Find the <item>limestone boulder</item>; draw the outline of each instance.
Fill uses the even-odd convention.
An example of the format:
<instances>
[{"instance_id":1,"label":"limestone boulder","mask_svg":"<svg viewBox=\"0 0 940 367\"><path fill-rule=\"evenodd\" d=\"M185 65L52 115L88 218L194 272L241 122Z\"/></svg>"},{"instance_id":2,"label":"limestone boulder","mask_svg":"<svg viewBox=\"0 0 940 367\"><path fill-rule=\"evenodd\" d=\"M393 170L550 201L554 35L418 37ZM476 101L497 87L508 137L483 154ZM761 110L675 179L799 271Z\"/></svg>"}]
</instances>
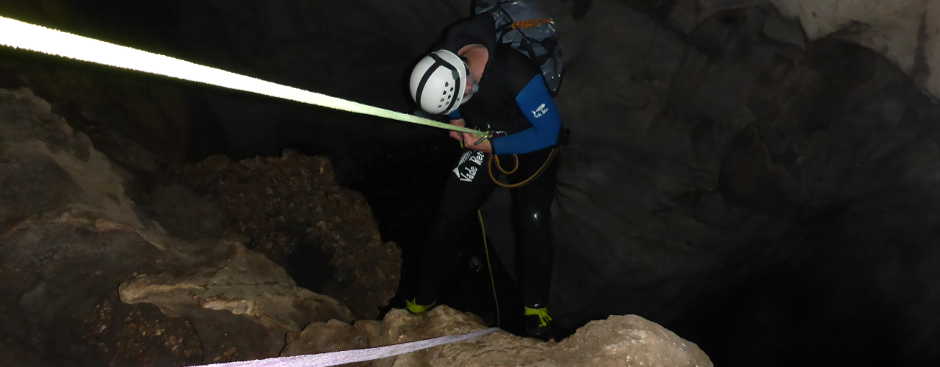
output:
<instances>
[{"instance_id":1,"label":"limestone boulder","mask_svg":"<svg viewBox=\"0 0 940 367\"><path fill-rule=\"evenodd\" d=\"M286 269L302 286L335 298L350 308L357 319L371 319L377 317L380 309L395 295L400 277L401 259L399 248L395 243L382 241L370 207L361 193L341 186L336 182L332 164L328 158L307 156L287 151L280 156L260 157L234 161L223 156L214 156L179 171L180 180L197 193L201 193L218 206L227 219L224 231L246 238L250 247ZM205 218L182 212L166 211L170 218L192 218L186 223L200 223ZM178 228L183 232L192 232L193 228Z\"/></svg>"},{"instance_id":2,"label":"limestone boulder","mask_svg":"<svg viewBox=\"0 0 940 367\"><path fill-rule=\"evenodd\" d=\"M299 330L312 321L351 320L351 311L335 300L298 287L286 273L264 256L246 249L237 237L184 240L169 233L127 194L127 181L132 175L116 166L92 144L88 136L72 128L65 119L52 112L51 105L28 90L0 90L0 206L0 331L0 351L10 365L176 365L275 356L283 347L285 333Z\"/></svg>"},{"instance_id":3,"label":"limestone boulder","mask_svg":"<svg viewBox=\"0 0 940 367\"><path fill-rule=\"evenodd\" d=\"M562 341L543 342L536 339L519 337L503 331L498 331L475 340L451 344L377 361L360 363L361 366L391 366L395 367L428 366L617 366L707 367L713 365L708 356L696 345L655 323L635 315L623 315L590 322ZM415 316L403 310L394 310L388 313L382 322L372 321L361 321L352 325L335 322L313 324L293 338L286 349L285 355L309 354L357 348L374 347L472 332L486 327L478 317L444 306L438 306L425 315Z\"/></svg>"},{"instance_id":4,"label":"limestone boulder","mask_svg":"<svg viewBox=\"0 0 940 367\"><path fill-rule=\"evenodd\" d=\"M119 292L122 301L129 304L148 303L156 305L167 315L178 316L186 315L188 310L196 308L224 311L251 318L272 329L299 330L311 321L336 319L349 321L353 318L348 308L331 298L297 287L284 270L260 254L246 249L238 244L231 244L232 253L227 256L224 262L211 267L203 268L182 276L166 273L152 275L140 274L133 279L121 284ZM319 315L319 319L310 319L311 315Z\"/></svg>"}]
</instances>

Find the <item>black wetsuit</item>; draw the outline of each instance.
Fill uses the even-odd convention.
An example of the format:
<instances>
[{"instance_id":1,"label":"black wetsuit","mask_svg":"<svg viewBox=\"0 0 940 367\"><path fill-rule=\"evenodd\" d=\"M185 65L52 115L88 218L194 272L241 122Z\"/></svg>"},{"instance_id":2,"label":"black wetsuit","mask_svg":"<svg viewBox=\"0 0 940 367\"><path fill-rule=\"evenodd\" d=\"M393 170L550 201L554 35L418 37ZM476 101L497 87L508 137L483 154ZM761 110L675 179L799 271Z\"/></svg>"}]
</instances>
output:
<instances>
[{"instance_id":1,"label":"black wetsuit","mask_svg":"<svg viewBox=\"0 0 940 367\"><path fill-rule=\"evenodd\" d=\"M518 154L519 170L506 178L509 183L516 183L533 175L546 160L557 142L561 124L557 109L537 67L531 60L512 48L497 44L493 22L488 14L468 19L452 27L439 47L455 52L467 44L482 44L489 50L489 58L479 85L479 91L454 114L451 119L464 118L468 126L483 130L502 131L505 135L491 140L494 150L508 170L514 161L511 154ZM457 243L464 233L476 223L476 211L496 187L486 169L490 154L468 150L462 155L448 178L439 211L426 242L420 270L421 283L417 303L428 304L434 301L442 284L448 281L458 262ZM516 234L516 256L524 302L527 306L538 305L543 308L548 300L553 254L550 207L556 191L556 160L553 160L544 172L525 186L511 189L513 223Z\"/></svg>"}]
</instances>

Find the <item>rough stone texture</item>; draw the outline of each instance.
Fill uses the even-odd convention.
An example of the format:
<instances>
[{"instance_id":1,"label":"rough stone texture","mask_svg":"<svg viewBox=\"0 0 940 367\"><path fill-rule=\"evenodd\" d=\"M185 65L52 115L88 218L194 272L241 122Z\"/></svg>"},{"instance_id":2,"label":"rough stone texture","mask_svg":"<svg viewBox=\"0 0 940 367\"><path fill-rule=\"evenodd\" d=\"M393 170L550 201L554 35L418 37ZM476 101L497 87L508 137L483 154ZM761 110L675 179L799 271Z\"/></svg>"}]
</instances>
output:
<instances>
[{"instance_id":1,"label":"rough stone texture","mask_svg":"<svg viewBox=\"0 0 940 367\"><path fill-rule=\"evenodd\" d=\"M694 344L683 339L659 325L635 315L611 316L605 320L590 322L570 337L559 342L543 342L533 339L520 337L500 331L475 340L447 345L360 365L377 367L444 366L624 366L701 367L712 366L711 359ZM312 325L289 342L285 355L292 355L328 351L344 348L360 348L402 343L441 336L466 333L485 327L477 317L440 305L425 315L415 316L403 310L394 310L388 313L381 324L374 321L358 322L353 325L334 322Z\"/></svg>"},{"instance_id":2,"label":"rough stone texture","mask_svg":"<svg viewBox=\"0 0 940 367\"><path fill-rule=\"evenodd\" d=\"M183 170L181 176L192 188L213 198L227 215L231 231L247 237L252 249L259 251L287 269L301 285L336 298L353 310L356 318L373 319L395 294L400 274L400 254L397 245L382 241L370 209L361 193L336 185L330 160L322 157L309 157L287 152L282 157L256 158L235 162L217 155Z\"/></svg>"},{"instance_id":3,"label":"rough stone texture","mask_svg":"<svg viewBox=\"0 0 940 367\"><path fill-rule=\"evenodd\" d=\"M369 320L358 321L353 324L346 323L335 320L331 320L327 322L310 323L301 333L289 333L286 346L281 356L289 356L333 352L373 347L369 341L379 339L383 333L381 321ZM367 361L348 365L358 367L374 366L376 362Z\"/></svg>"},{"instance_id":4,"label":"rough stone texture","mask_svg":"<svg viewBox=\"0 0 940 367\"><path fill-rule=\"evenodd\" d=\"M555 220L559 247L553 285L555 312L583 315L584 320L627 309L679 330L692 324L699 332L683 335L700 343L719 364L754 365L766 354L799 356L825 340L838 340L841 345L866 345L877 354L872 360L902 360L915 364L938 360L938 354L927 349L925 335L937 335L937 321L892 300L917 299L925 304L940 305L934 273L922 270L940 262L935 246L938 218L932 214L940 204L937 190L938 132L935 122L940 109L893 63L872 50L837 38L813 41L801 46L766 38L767 21L779 16L773 8L745 8L708 18L687 34L680 34L621 4L597 1L577 32L611 36L605 42L585 44L581 55L573 60L558 104L573 133L563 153ZM869 336L872 313L884 316L875 327L894 338L890 347ZM835 347L820 352L820 360L867 362L867 357L844 356ZM901 280L894 288L883 287L881 278ZM784 329L762 331L758 324L785 325ZM773 362L781 365L799 363L796 357ZM688 305L684 312L672 313L678 303ZM906 274L903 263L921 270ZM624 53L609 53L611 49L632 50ZM733 328L724 321L738 319Z\"/></svg>"},{"instance_id":5,"label":"rough stone texture","mask_svg":"<svg viewBox=\"0 0 940 367\"><path fill-rule=\"evenodd\" d=\"M12 365L176 365L271 356L282 350L286 331L301 329L306 323L334 318L350 319L349 311L334 300L297 287L283 271L261 255L249 252L237 242L215 238L186 242L169 234L136 207L126 193L125 174L93 146L87 136L74 130L43 101L27 90L0 90L0 208L0 331L0 351ZM127 281L120 295L130 302L153 299L167 314L150 304L126 304L119 300L118 286Z\"/></svg>"},{"instance_id":6,"label":"rough stone texture","mask_svg":"<svg viewBox=\"0 0 940 367\"><path fill-rule=\"evenodd\" d=\"M680 0L678 1L673 1L669 16L670 23L675 26L681 31L686 33L691 32L705 20L719 13L740 9L749 8L762 5L767 4L769 0Z\"/></svg>"},{"instance_id":7,"label":"rough stone texture","mask_svg":"<svg viewBox=\"0 0 940 367\"><path fill-rule=\"evenodd\" d=\"M310 316L317 315L323 320L336 319L349 321L353 317L346 307L330 297L319 295L295 286L293 281L282 268L269 261L262 255L233 244L234 254L228 256L225 262L207 269L197 269L193 273L182 276L164 273L152 276L142 275L122 284L119 289L121 300L128 304L147 303L157 305L166 315L177 316L186 315L188 310L198 308L224 311L256 319L271 329L300 330L311 321Z\"/></svg>"},{"instance_id":8,"label":"rough stone texture","mask_svg":"<svg viewBox=\"0 0 940 367\"><path fill-rule=\"evenodd\" d=\"M79 341L93 346L90 351L98 358L114 366L130 364L146 365L169 364L185 361L195 362L201 361L204 353L217 355L218 351L204 351L196 327L187 319L167 316L151 305L130 305L123 303L115 295L98 301L94 307L94 311L83 319L83 332Z\"/></svg>"},{"instance_id":9,"label":"rough stone texture","mask_svg":"<svg viewBox=\"0 0 940 367\"><path fill-rule=\"evenodd\" d=\"M915 80L918 85L935 97L940 96L940 75L933 70L940 64L940 5L931 0L908 0L890 1L868 0L689 0L685 1L670 1L668 22L682 33L691 33L708 19L719 14L761 7L771 4L785 16L797 20L801 25L806 37L811 41L832 37L852 42L867 47L891 60ZM802 40L789 30L785 30L786 42L802 45ZM768 22L769 33L780 35L779 20Z\"/></svg>"},{"instance_id":10,"label":"rough stone texture","mask_svg":"<svg viewBox=\"0 0 940 367\"><path fill-rule=\"evenodd\" d=\"M594 0L580 20L562 22L569 74L558 100L572 143L563 150L561 190L556 212L558 258L552 306L560 326L571 329L609 314L640 313L699 343L719 365L799 365L803 356L816 355L818 364L936 364L940 336L935 310L940 308L937 240L938 109L919 90L931 65L934 2L928 1L925 14L910 10L919 5L911 1L774 1L785 12L812 26L812 11L835 22L821 23L802 45L790 22L769 6L742 7L740 1ZM402 81L415 58L427 49L444 26L468 10L469 1L409 1L407 5L388 6L388 2L259 2L248 5L228 1L136 3L109 0L71 15L55 2L5 2L3 14L23 14L19 9L41 8L50 22L97 24L110 13L110 26L95 28L103 34L149 47L146 37L164 37L182 45L181 56L328 93L409 111ZM420 177L415 167L431 172L440 150L404 155L410 159L386 159L389 145L404 149L451 143L442 133L203 88L193 104L205 103L211 117L223 119L231 154L279 153L285 145L333 153L341 178L343 158L366 151L375 153L361 181L388 192L381 222L398 222L401 227L423 227L432 218L416 207L420 198L428 207L437 181ZM42 212L23 197L49 192L48 199L34 201L45 209L73 200L68 171L38 159L28 167L9 159L9 170L23 173L6 182L36 182L27 177L63 177L32 187L20 185L3 199L26 211ZM19 80L17 73L0 73L0 81L43 80L68 85L68 74L53 71L76 65L18 55L0 58L5 70L27 71L35 61L54 68L40 70L41 75ZM866 3L891 14L854 10L850 17L865 20L853 26L821 27L846 22L836 6L850 8ZM75 84L87 95L94 87L130 93L98 79ZM104 133L136 126L118 117L98 129ZM899 50L889 61L878 47L860 47L857 39ZM213 126L213 118L194 117L195 126ZM92 232L96 236L137 236L123 232ZM867 350L872 355L846 354L845 350ZM176 140L157 157L175 152ZM26 330L17 319L10 330ZM65 115L68 105L53 103ZM96 113L95 116L122 116L116 113ZM134 78L117 72L114 79Z\"/></svg>"},{"instance_id":11,"label":"rough stone texture","mask_svg":"<svg viewBox=\"0 0 940 367\"><path fill-rule=\"evenodd\" d=\"M593 321L581 328L572 336L559 343L558 361L560 366L572 365L595 366L692 366L699 367L712 366L710 359L697 345L683 339L674 333L655 323L635 315L626 315L622 316L612 316L602 321Z\"/></svg>"},{"instance_id":12,"label":"rough stone texture","mask_svg":"<svg viewBox=\"0 0 940 367\"><path fill-rule=\"evenodd\" d=\"M94 141L96 148L111 158L112 162L148 179L169 165L178 164L190 154L190 141L194 128L207 123L194 120L196 105L189 100L191 91L171 82L89 65L76 63L64 63L60 61L28 54L15 54L3 48L0 70L6 77L0 79L0 88L27 87L53 104L55 112L67 117L71 126L78 128Z\"/></svg>"},{"instance_id":13,"label":"rough stone texture","mask_svg":"<svg viewBox=\"0 0 940 367\"><path fill-rule=\"evenodd\" d=\"M935 72L940 63L940 4L934 1L924 0L905 0L889 1L867 0L834 0L830 1L808 0L772 0L773 4L783 13L800 21L809 39L816 40L831 36L850 41L867 47L883 55L895 63L919 85L935 97L940 96L940 73Z\"/></svg>"},{"instance_id":14,"label":"rough stone texture","mask_svg":"<svg viewBox=\"0 0 940 367\"><path fill-rule=\"evenodd\" d=\"M800 23L791 19L787 19L776 17L769 17L764 25L762 34L772 40L789 44L802 48L806 46L807 40Z\"/></svg>"}]
</instances>

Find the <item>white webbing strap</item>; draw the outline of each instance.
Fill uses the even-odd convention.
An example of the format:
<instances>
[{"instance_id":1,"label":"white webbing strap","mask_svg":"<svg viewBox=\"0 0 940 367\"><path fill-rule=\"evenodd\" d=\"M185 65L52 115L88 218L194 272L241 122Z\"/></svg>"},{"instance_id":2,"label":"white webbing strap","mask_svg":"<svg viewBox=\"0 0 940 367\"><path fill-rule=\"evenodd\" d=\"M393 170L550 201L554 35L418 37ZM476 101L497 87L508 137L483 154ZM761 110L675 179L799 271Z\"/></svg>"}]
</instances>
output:
<instances>
[{"instance_id":1,"label":"white webbing strap","mask_svg":"<svg viewBox=\"0 0 940 367\"><path fill-rule=\"evenodd\" d=\"M488 136L485 132L444 123L421 117L359 103L226 71L170 57L72 34L0 16L0 45L125 69L164 76L258 94L340 110L479 135Z\"/></svg>"},{"instance_id":2,"label":"white webbing strap","mask_svg":"<svg viewBox=\"0 0 940 367\"><path fill-rule=\"evenodd\" d=\"M488 328L464 334L445 336L424 340L381 347L306 355L272 358L257 360L232 362L193 366L189 367L324 367L380 359L400 355L442 345L475 339L499 330L499 328Z\"/></svg>"}]
</instances>

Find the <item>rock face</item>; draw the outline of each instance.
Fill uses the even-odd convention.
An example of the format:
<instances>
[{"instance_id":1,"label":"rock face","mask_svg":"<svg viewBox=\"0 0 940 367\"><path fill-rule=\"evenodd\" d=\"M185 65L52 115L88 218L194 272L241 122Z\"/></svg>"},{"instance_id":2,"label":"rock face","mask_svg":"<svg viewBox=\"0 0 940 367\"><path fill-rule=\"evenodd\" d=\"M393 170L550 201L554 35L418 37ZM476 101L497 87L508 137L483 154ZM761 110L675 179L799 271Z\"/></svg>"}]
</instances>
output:
<instances>
[{"instance_id":1,"label":"rock face","mask_svg":"<svg viewBox=\"0 0 940 367\"><path fill-rule=\"evenodd\" d=\"M568 330L609 314L634 313L656 320L702 345L719 365L799 364L793 357L818 352L844 364L907 361L914 365L935 365L940 356L934 341L940 339L938 278L940 250L936 249L938 220L938 109L921 90L936 90L936 1L596 0L580 7L579 19L560 19L569 70L558 102L572 138L562 153L560 193L555 210L557 250L552 309ZM3 14L49 13L49 25L69 25L157 49L205 63L405 111L411 109L402 81L414 59L428 49L445 25L468 12L470 1L414 1L398 7L382 2L258 2L248 5L227 1L136 3L113 0L68 11L69 1L0 3ZM222 147L235 156L299 146L344 156L389 146L409 147L447 138L437 132L205 89L191 95L152 87L150 79L9 53L0 58L0 83L33 86L76 126L84 126L97 147L129 170L160 173L161 157L182 156L183 145L211 145L196 137L197 127L218 126L227 138ZM48 222L65 232L76 225L87 247L124 259L135 253L154 259L175 246L163 244L140 215L128 209L114 175L84 175L74 168L103 162L79 134L65 154L19 145L6 156L2 213L5 241L32 241L28 255L2 254L14 264L70 258L21 228ZM37 302L46 296L108 284L109 291L138 271L159 275L168 263L131 261L107 282L83 281L53 272L32 276L10 267L2 271L23 280L2 291L6 301L27 294L22 304L5 301L5 316L26 308L40 310L28 318L4 318L17 338L0 341L1 348L45 348L46 335L26 339L27 331L59 324L60 303ZM438 156L429 153L418 160L372 162L390 169L362 175L374 187L408 187L385 205L411 206L434 189L434 181L400 174ZM121 304L114 295L81 307L107 310L101 318L159 314L156 307ZM425 212L388 210L380 220L417 227L431 219ZM194 252L236 254L213 236L184 238ZM508 260L512 234L492 224L497 250ZM107 217L60 212L69 203L109 213ZM155 285L172 278L202 285L193 273L153 278ZM122 11L144 5L162 21L146 20L150 12ZM876 356L842 354L849 348L865 348ZM144 150L122 147L151 138ZM122 128L133 132L127 140L111 136ZM174 237L181 226L160 220ZM109 15L110 27L92 28ZM191 197L165 190L162 197ZM262 325L240 317L245 328ZM776 324L774 331L752 325ZM264 161L259 171L278 166ZM183 328L174 337L197 332ZM163 36L170 42L145 42Z\"/></svg>"},{"instance_id":2,"label":"rock face","mask_svg":"<svg viewBox=\"0 0 940 367\"><path fill-rule=\"evenodd\" d=\"M280 157L247 159L237 163L221 156L215 156L182 170L180 178L196 191L207 195L217 202L229 220L229 232L247 237L251 247L285 268L306 287L338 299L352 309L357 320L377 318L379 310L395 295L400 274L400 254L396 244L382 242L368 204L360 193L341 187L335 182L332 166L326 158L287 153Z\"/></svg>"},{"instance_id":3,"label":"rock face","mask_svg":"<svg viewBox=\"0 0 940 367\"><path fill-rule=\"evenodd\" d=\"M400 367L423 366L624 366L701 367L712 366L712 362L696 345L681 338L657 324L634 315L610 317L601 321L592 321L562 342L543 342L533 339L519 337L500 331L475 340L447 345L383 360L359 364L363 366L389 366ZM388 313L382 322L372 321L358 322L352 325L335 322L312 325L299 334L293 334L284 355L294 355L379 346L470 332L485 327L477 317L441 305L425 315L415 316L403 310L394 310Z\"/></svg>"},{"instance_id":4,"label":"rock face","mask_svg":"<svg viewBox=\"0 0 940 367\"><path fill-rule=\"evenodd\" d=\"M896 304L895 299L917 299L934 307L940 306L934 271L925 271L940 262L933 231L940 223L932 214L940 205L936 174L940 139L935 123L940 109L901 66L876 51L838 37L801 40L798 27L766 2L728 1L667 2L666 11L642 13L626 5L641 2L595 1L591 10L567 33L579 50L571 58L558 106L572 134L561 155L559 195L553 208L557 251L552 304L554 312L574 316L561 322L573 328L588 320L627 309L680 331L688 327L699 330L682 335L698 342L718 364L751 365L765 363L761 355L796 355L833 339L846 346L869 345L879 360L903 360L914 365L937 361L940 355L924 347L937 333L937 320L924 316L921 304ZM689 27L676 26L685 5L720 4ZM500 259L511 253L512 234L489 224ZM883 348L867 326L872 314L884 315L876 328L900 341ZM787 327L773 332L751 326L769 322ZM833 349L821 354L835 361L845 357ZM756 333L783 344L754 342ZM725 320L739 320L730 332ZM851 360L866 364L865 356Z\"/></svg>"},{"instance_id":5,"label":"rock face","mask_svg":"<svg viewBox=\"0 0 940 367\"><path fill-rule=\"evenodd\" d=\"M211 121L194 122L200 108L192 102L192 90L172 82L147 78L85 64L67 63L30 54L13 53L3 48L3 58L0 62L0 70L4 75L0 80L0 88L28 88L52 103L56 112L67 117L72 126L80 129L95 142L96 149L105 154L116 164L133 172L142 179L150 179L168 166L178 164L192 154L200 154L190 150L192 137L202 127L212 125ZM206 146L217 145L204 135L200 138Z\"/></svg>"},{"instance_id":6,"label":"rock face","mask_svg":"<svg viewBox=\"0 0 940 367\"><path fill-rule=\"evenodd\" d=\"M936 70L940 62L940 5L933 1L915 0L884 1L870 0L839 1L773 0L773 4L786 15L798 19L801 23L809 40L816 40L831 36L853 42L871 49L883 55L893 62L914 79L916 83L935 97L940 96L940 74Z\"/></svg>"},{"instance_id":7,"label":"rock face","mask_svg":"<svg viewBox=\"0 0 940 367\"><path fill-rule=\"evenodd\" d=\"M123 174L96 150L85 135L70 128L64 119L50 112L50 106L27 90L0 90L0 181L4 184L0 239L0 331L0 355L15 365L42 366L66 363L80 365L175 365L227 361L378 346L471 331L484 326L477 317L442 306L419 318L399 309L388 313L383 321L360 321L352 325L353 313L336 299L297 287L286 271L261 254L246 248L236 237L212 238L181 230L178 222L168 231L125 195ZM561 343L543 343L502 332L471 343L457 344L370 364L377 366L459 365L482 366L507 363L524 366L712 366L707 356L694 345L657 325L633 315L592 323ZM317 225L318 236L334 235L331 239L351 248L337 247L335 251L366 257L352 247L357 237L345 242L341 222ZM338 260L333 268L367 275L381 265L350 265ZM277 167L279 161L294 160L300 166L328 169L290 155L266 162ZM228 174L213 176L221 187L243 172L231 167ZM373 231L363 231L376 246L382 245ZM241 163L255 170L264 165L258 160ZM215 158L215 168L238 164ZM322 214L330 213L329 198L323 198ZM173 235L174 230L185 234L186 240ZM360 293L373 298L375 294L355 288ZM228 199L246 195L237 190ZM362 277L370 281L382 283L380 278ZM363 210L354 205L346 210ZM168 193L156 197L173 198Z\"/></svg>"},{"instance_id":8,"label":"rock face","mask_svg":"<svg viewBox=\"0 0 940 367\"><path fill-rule=\"evenodd\" d=\"M65 120L50 111L50 105L27 90L0 90L0 233L0 329L4 330L0 351L14 364L46 365L37 358L19 359L24 355L41 355L52 364L103 365L151 364L162 365L256 358L274 355L283 347L285 332L296 331L311 322L333 319L351 320L351 312L335 300L297 287L281 268L234 240L213 238L185 241L173 236L137 208L125 192L126 173L115 167L108 158L95 149L86 135L72 129Z\"/></svg>"},{"instance_id":9,"label":"rock face","mask_svg":"<svg viewBox=\"0 0 940 367\"><path fill-rule=\"evenodd\" d=\"M833 38L848 41L868 48L884 56L913 78L917 85L935 97L940 96L940 76L935 70L940 63L940 38L937 34L940 29L940 6L931 1L917 0L884 1L872 0L832 1L809 0L693 0L689 1L672 1L669 10L669 23L684 33L690 33L712 16L761 7L772 8L801 26L799 36L787 30L786 42L804 44L803 36L809 41ZM765 28L769 34L780 35L780 23L776 20Z\"/></svg>"},{"instance_id":10,"label":"rock face","mask_svg":"<svg viewBox=\"0 0 940 367\"><path fill-rule=\"evenodd\" d=\"M207 269L197 269L190 274L182 276L164 273L151 276L141 275L122 284L119 289L121 301L129 304L148 303L158 306L163 313L172 316L186 315L188 310L195 308L225 311L259 320L264 325L272 329L299 330L310 321L308 315L320 315L326 319L351 320L352 316L347 308L332 298L319 295L295 286L285 271L259 254L238 246L231 246L235 253L227 256L226 263Z\"/></svg>"}]
</instances>

